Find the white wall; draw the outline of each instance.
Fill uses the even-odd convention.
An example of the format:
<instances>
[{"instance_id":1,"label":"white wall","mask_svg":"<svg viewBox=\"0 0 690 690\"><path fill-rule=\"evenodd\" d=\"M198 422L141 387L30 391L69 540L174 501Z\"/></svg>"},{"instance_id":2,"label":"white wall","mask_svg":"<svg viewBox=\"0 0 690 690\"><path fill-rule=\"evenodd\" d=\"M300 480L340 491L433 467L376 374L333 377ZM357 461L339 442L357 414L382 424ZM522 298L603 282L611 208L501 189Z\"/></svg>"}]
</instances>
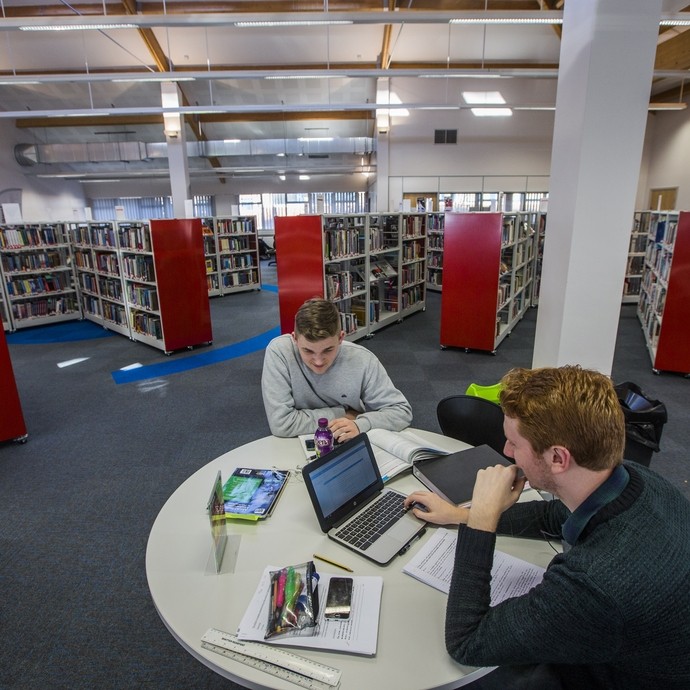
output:
<instances>
[{"instance_id":1,"label":"white wall","mask_svg":"<svg viewBox=\"0 0 690 690\"><path fill-rule=\"evenodd\" d=\"M0 202L7 199L9 190L20 190L20 204L24 221L32 222L79 219L83 218L86 204L84 192L80 184L57 179L43 179L27 173L40 171L40 166L28 169L21 166L16 162L14 154L14 145L23 141L21 132L15 128L13 123L3 119L0 122Z\"/></svg>"},{"instance_id":2,"label":"white wall","mask_svg":"<svg viewBox=\"0 0 690 690\"><path fill-rule=\"evenodd\" d=\"M477 118L467 110L451 112L443 111L412 111L407 119L395 118L389 136L389 177L378 181L378 195L388 199L388 209L399 209L403 193L438 193L496 191L516 192L527 191L548 191L554 115L553 111L517 111L509 118ZM458 129L458 144L434 144L434 129Z\"/></svg>"},{"instance_id":3,"label":"white wall","mask_svg":"<svg viewBox=\"0 0 690 690\"><path fill-rule=\"evenodd\" d=\"M647 176L645 189L638 196L639 208L646 208L649 203L649 189L678 187L677 210L690 210L690 166L688 162L690 150L690 109L682 111L657 112L649 117L650 121L647 131L646 147L649 147Z\"/></svg>"}]
</instances>

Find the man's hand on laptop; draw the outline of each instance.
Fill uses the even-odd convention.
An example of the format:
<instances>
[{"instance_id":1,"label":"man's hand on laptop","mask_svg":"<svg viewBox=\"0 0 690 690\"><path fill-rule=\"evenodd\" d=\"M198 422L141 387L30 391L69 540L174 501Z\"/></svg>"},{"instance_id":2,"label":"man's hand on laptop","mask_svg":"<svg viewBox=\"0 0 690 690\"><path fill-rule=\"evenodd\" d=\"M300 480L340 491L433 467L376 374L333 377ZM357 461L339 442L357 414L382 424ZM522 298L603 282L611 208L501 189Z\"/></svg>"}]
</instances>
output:
<instances>
[{"instance_id":1,"label":"man's hand on laptop","mask_svg":"<svg viewBox=\"0 0 690 690\"><path fill-rule=\"evenodd\" d=\"M469 512L467 508L457 507L443 499L434 493L426 491L415 491L408 496L403 503L405 507L412 510L415 516L428 522L441 525L456 525L467 522ZM413 504L419 504L425 508L418 507Z\"/></svg>"}]
</instances>

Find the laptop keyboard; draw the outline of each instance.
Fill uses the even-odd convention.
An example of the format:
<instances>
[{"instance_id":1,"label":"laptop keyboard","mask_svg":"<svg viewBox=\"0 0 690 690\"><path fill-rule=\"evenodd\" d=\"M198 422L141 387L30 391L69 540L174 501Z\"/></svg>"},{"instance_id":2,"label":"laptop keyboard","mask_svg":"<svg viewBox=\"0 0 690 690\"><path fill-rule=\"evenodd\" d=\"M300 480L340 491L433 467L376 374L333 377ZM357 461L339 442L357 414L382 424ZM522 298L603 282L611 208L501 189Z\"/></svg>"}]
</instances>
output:
<instances>
[{"instance_id":1,"label":"laptop keyboard","mask_svg":"<svg viewBox=\"0 0 690 690\"><path fill-rule=\"evenodd\" d=\"M336 533L335 536L353 546L364 551L379 538L387 529L404 515L406 511L403 506L404 496L394 492L387 492L374 502L357 517Z\"/></svg>"}]
</instances>

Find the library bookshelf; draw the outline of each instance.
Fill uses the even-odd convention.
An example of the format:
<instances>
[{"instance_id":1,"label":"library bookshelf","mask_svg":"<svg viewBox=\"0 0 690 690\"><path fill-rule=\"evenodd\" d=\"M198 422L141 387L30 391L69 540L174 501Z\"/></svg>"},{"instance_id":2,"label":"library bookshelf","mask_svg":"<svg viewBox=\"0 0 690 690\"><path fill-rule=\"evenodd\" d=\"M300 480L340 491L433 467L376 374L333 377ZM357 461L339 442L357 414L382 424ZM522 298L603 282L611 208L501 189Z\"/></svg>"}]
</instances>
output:
<instances>
[{"instance_id":1,"label":"library bookshelf","mask_svg":"<svg viewBox=\"0 0 690 690\"><path fill-rule=\"evenodd\" d=\"M212 343L212 334L201 223L201 219L172 219L170 220L132 221L118 223L117 228L128 318L132 339L158 348L169 354L176 350Z\"/></svg>"},{"instance_id":2,"label":"library bookshelf","mask_svg":"<svg viewBox=\"0 0 690 690\"><path fill-rule=\"evenodd\" d=\"M203 231L200 219L175 219L169 220L95 222L91 221L11 226L0 226L0 255L3 284L0 305L5 331L83 317L107 329L170 353L176 350L212 342L212 337Z\"/></svg>"},{"instance_id":3,"label":"library bookshelf","mask_svg":"<svg viewBox=\"0 0 690 690\"><path fill-rule=\"evenodd\" d=\"M218 296L222 294L220 286L220 279L218 259L217 240L215 230L214 218L201 218L204 249L204 255L208 295L209 297Z\"/></svg>"},{"instance_id":4,"label":"library bookshelf","mask_svg":"<svg viewBox=\"0 0 690 690\"><path fill-rule=\"evenodd\" d=\"M651 211L636 211L634 215L624 282L622 303L639 303L639 298L644 269L646 248L647 248L647 236L649 232L649 224L651 217Z\"/></svg>"},{"instance_id":5,"label":"library bookshelf","mask_svg":"<svg viewBox=\"0 0 690 690\"><path fill-rule=\"evenodd\" d=\"M0 285L0 319L2 323L2 332L11 330L10 312L8 305L8 299L5 293L4 277L3 275L2 285Z\"/></svg>"},{"instance_id":6,"label":"library bookshelf","mask_svg":"<svg viewBox=\"0 0 690 690\"><path fill-rule=\"evenodd\" d=\"M115 222L76 222L68 224L68 231L73 253L81 306L84 318L130 338L131 334L127 316L124 293L124 285L120 267L121 262Z\"/></svg>"},{"instance_id":7,"label":"library bookshelf","mask_svg":"<svg viewBox=\"0 0 690 690\"><path fill-rule=\"evenodd\" d=\"M81 309L85 318L107 329L162 350L167 354L177 350L211 342L212 338L204 254L204 237L200 219L93 222L69 223L68 231L74 258Z\"/></svg>"},{"instance_id":8,"label":"library bookshelf","mask_svg":"<svg viewBox=\"0 0 690 690\"><path fill-rule=\"evenodd\" d=\"M539 301L539 297L541 286L542 268L544 249L544 245L546 234L546 213L540 213L537 220L534 255L535 253L534 266L534 283L532 291L532 306L537 306Z\"/></svg>"},{"instance_id":9,"label":"library bookshelf","mask_svg":"<svg viewBox=\"0 0 690 690\"><path fill-rule=\"evenodd\" d=\"M217 270L217 279L221 296L237 292L257 289L261 288L258 231L255 216L214 217L213 224L217 256L216 260Z\"/></svg>"},{"instance_id":10,"label":"library bookshelf","mask_svg":"<svg viewBox=\"0 0 690 690\"><path fill-rule=\"evenodd\" d=\"M275 219L275 235L281 328L282 333L293 331L295 313L305 300L318 296L332 300L340 309L342 326L348 339L354 340L372 335L376 331L425 308L426 213L371 213L367 214L279 217Z\"/></svg>"},{"instance_id":11,"label":"library bookshelf","mask_svg":"<svg viewBox=\"0 0 690 690\"><path fill-rule=\"evenodd\" d=\"M444 240L444 275L441 308L440 342L442 347L459 347L494 352L502 340L509 334L531 304L535 261L535 243L540 213L509 213L471 212L467 213L447 213L445 217Z\"/></svg>"},{"instance_id":12,"label":"library bookshelf","mask_svg":"<svg viewBox=\"0 0 690 690\"><path fill-rule=\"evenodd\" d=\"M81 311L78 298L71 251L64 223L37 223L0 226L0 262L3 284L3 327L12 330L81 318Z\"/></svg>"},{"instance_id":13,"label":"library bookshelf","mask_svg":"<svg viewBox=\"0 0 690 690\"><path fill-rule=\"evenodd\" d=\"M654 373L669 371L690 374L690 349L687 342L688 323L690 319L690 283L687 276L690 269L690 212L661 212L649 212L649 223L646 238L645 261L637 312L650 356Z\"/></svg>"},{"instance_id":14,"label":"library bookshelf","mask_svg":"<svg viewBox=\"0 0 690 690\"><path fill-rule=\"evenodd\" d=\"M206 218L202 219L205 265L209 297L218 296L261 288L258 230L255 216L230 216Z\"/></svg>"},{"instance_id":15,"label":"library bookshelf","mask_svg":"<svg viewBox=\"0 0 690 690\"><path fill-rule=\"evenodd\" d=\"M444 227L445 213L431 213L428 215L427 228L426 286L428 290L441 291L443 278L443 251Z\"/></svg>"},{"instance_id":16,"label":"library bookshelf","mask_svg":"<svg viewBox=\"0 0 690 690\"><path fill-rule=\"evenodd\" d=\"M2 414L0 414L0 441L13 440L20 442L26 441L27 431L15 379L4 330L0 334L0 390L2 390Z\"/></svg>"}]
</instances>

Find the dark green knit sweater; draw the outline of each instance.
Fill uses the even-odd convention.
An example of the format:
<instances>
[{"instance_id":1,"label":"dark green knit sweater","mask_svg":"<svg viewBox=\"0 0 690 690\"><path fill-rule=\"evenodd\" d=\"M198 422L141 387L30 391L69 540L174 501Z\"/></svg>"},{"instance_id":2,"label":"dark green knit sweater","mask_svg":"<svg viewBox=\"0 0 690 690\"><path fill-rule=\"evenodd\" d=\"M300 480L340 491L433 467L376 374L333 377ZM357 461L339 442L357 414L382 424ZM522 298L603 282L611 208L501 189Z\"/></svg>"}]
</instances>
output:
<instances>
[{"instance_id":1,"label":"dark green knit sweater","mask_svg":"<svg viewBox=\"0 0 690 690\"><path fill-rule=\"evenodd\" d=\"M549 665L565 688L598 688L632 690L637 688L690 689L690 502L660 476L639 465L625 463L631 477L623 493L593 516L569 552L557 555L549 565L542 583L526 594L490 608L490 576L496 535L460 526L446 618L446 646L452 657L462 664L481 666ZM503 514L498 533L544 539L543 533L558 535L570 511L559 501L537 501L517 504Z\"/></svg>"}]
</instances>

